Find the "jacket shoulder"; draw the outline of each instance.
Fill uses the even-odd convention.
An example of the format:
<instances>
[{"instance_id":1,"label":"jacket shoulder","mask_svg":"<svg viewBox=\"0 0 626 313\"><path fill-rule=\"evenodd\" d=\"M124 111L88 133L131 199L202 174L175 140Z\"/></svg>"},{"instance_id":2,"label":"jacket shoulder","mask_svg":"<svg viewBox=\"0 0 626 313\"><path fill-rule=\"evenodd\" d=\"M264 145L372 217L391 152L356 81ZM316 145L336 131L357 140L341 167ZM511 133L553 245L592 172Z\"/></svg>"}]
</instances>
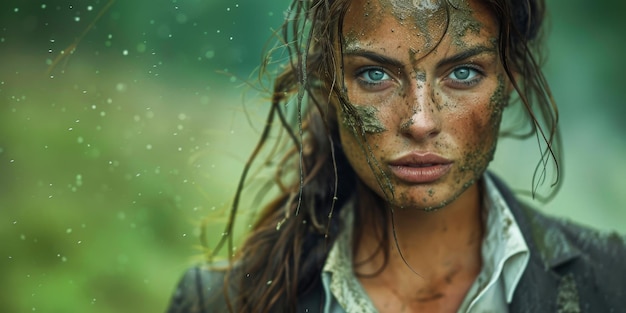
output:
<instances>
[{"instance_id":1,"label":"jacket shoulder","mask_svg":"<svg viewBox=\"0 0 626 313\"><path fill-rule=\"evenodd\" d=\"M534 241L539 243L544 253L552 251L552 255L561 250L566 249L572 254L576 254L583 258L584 262L594 262L594 265L601 265L606 262L620 262L617 260L626 260L626 236L615 231L598 230L566 219L547 215L525 205L525 210L530 211ZM557 266L560 260L555 259L553 265ZM612 269L617 271L623 267Z\"/></svg>"},{"instance_id":2,"label":"jacket shoulder","mask_svg":"<svg viewBox=\"0 0 626 313\"><path fill-rule=\"evenodd\" d=\"M517 198L503 181L496 176L490 173L490 177L494 182L512 211L531 250L539 253L546 268L554 268L580 256L587 262L598 260L600 265L604 261L612 261L626 259L626 236L617 233L598 230L558 217L551 216L533 207L524 201ZM623 271L624 266L618 269Z\"/></svg>"},{"instance_id":3,"label":"jacket shoulder","mask_svg":"<svg viewBox=\"0 0 626 313\"><path fill-rule=\"evenodd\" d=\"M623 234L598 230L556 217L551 217L530 208L533 212L531 231L536 252L540 254L545 266L543 270L535 267L528 277L535 277L542 272L549 277L553 277L554 281L550 282L543 281L543 287L553 286L555 293L553 303L550 307L560 312L623 312L623 300L626 296L626 267L622 264L626 258L626 239ZM542 289L535 284L536 289Z\"/></svg>"},{"instance_id":4,"label":"jacket shoulder","mask_svg":"<svg viewBox=\"0 0 626 313\"><path fill-rule=\"evenodd\" d=\"M187 270L179 282L173 294L168 308L166 313L189 313L220 312L227 312L227 307L224 295L224 281L226 270L210 265L203 264L195 266Z\"/></svg>"}]
</instances>

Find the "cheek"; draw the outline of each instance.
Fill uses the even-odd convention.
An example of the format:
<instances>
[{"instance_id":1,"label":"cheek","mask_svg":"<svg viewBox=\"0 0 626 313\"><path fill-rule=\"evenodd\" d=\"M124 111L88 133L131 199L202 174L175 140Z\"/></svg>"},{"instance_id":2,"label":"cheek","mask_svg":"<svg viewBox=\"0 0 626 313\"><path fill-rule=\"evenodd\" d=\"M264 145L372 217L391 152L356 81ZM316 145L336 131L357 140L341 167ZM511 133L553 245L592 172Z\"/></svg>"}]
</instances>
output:
<instances>
[{"instance_id":1,"label":"cheek","mask_svg":"<svg viewBox=\"0 0 626 313\"><path fill-rule=\"evenodd\" d=\"M502 113L501 109L497 109L490 105L488 106L483 106L480 110L473 112L471 119L472 121L472 132L476 138L480 142L485 141L491 141L489 139L494 139L498 135Z\"/></svg>"},{"instance_id":2,"label":"cheek","mask_svg":"<svg viewBox=\"0 0 626 313\"><path fill-rule=\"evenodd\" d=\"M363 150L363 145L359 137L360 131L356 123L356 119L340 109L339 108L337 114L339 118L339 133L342 149L349 162L356 172L362 172L362 167L365 162Z\"/></svg>"},{"instance_id":3,"label":"cheek","mask_svg":"<svg viewBox=\"0 0 626 313\"><path fill-rule=\"evenodd\" d=\"M365 133L367 142L363 142L361 129L357 127L355 128L340 122L339 135L343 152L353 170L363 183L373 190L377 192L380 196L384 196L384 192L378 182L383 182L387 180L387 174L383 173L382 168L380 168L379 157L384 151L379 145L382 134L378 134ZM345 112L338 112L340 119L344 119ZM345 119L350 119L346 115ZM387 131L382 132L387 134Z\"/></svg>"},{"instance_id":4,"label":"cheek","mask_svg":"<svg viewBox=\"0 0 626 313\"><path fill-rule=\"evenodd\" d=\"M476 180L486 170L494 155L498 136L502 110L494 108L492 104L488 101L483 101L483 105L477 106L470 112L468 112L467 117L461 127L456 130L458 135L457 139L462 143L461 146L463 151L461 158L460 174L466 177L472 177Z\"/></svg>"},{"instance_id":5,"label":"cheek","mask_svg":"<svg viewBox=\"0 0 626 313\"><path fill-rule=\"evenodd\" d=\"M499 133L503 110L504 107L508 101L508 97L505 93L503 80L500 78L492 85L493 91L491 94L481 94L465 103L471 104L465 115L467 117L465 125L461 131L461 136L465 136L464 141L471 145L475 151L486 150L493 150Z\"/></svg>"},{"instance_id":6,"label":"cheek","mask_svg":"<svg viewBox=\"0 0 626 313\"><path fill-rule=\"evenodd\" d=\"M346 128L346 126L342 125L339 132L342 150L356 176L372 189L376 189L376 186L371 184L374 179L374 175L370 167L366 157L366 153L364 151L363 145L351 129Z\"/></svg>"}]
</instances>

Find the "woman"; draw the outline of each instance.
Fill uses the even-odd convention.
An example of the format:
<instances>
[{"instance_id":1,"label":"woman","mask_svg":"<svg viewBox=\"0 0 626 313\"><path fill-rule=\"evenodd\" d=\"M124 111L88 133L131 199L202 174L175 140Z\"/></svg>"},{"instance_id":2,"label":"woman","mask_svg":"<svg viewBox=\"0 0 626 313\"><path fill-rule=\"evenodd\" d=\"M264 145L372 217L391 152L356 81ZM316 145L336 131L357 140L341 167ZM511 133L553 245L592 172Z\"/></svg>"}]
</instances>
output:
<instances>
[{"instance_id":1,"label":"woman","mask_svg":"<svg viewBox=\"0 0 626 313\"><path fill-rule=\"evenodd\" d=\"M557 110L536 60L544 8L544 1L476 0L294 0L282 33L291 57L289 66L275 81L272 105L265 131L244 172L241 186L251 163L265 145L275 122L285 131L291 146L277 164L278 197L265 208L233 261L221 267L200 265L186 273L175 294L169 312L616 312L622 310L626 273L617 263L626 256L623 237L607 236L542 215L518 201L501 181L486 171L495 149L503 112L511 97L520 100L510 104L524 107L530 132L546 144L536 175L544 176L550 159L559 167ZM239 187L226 233L231 234L241 191ZM231 241L229 235L217 246Z\"/></svg>"}]
</instances>

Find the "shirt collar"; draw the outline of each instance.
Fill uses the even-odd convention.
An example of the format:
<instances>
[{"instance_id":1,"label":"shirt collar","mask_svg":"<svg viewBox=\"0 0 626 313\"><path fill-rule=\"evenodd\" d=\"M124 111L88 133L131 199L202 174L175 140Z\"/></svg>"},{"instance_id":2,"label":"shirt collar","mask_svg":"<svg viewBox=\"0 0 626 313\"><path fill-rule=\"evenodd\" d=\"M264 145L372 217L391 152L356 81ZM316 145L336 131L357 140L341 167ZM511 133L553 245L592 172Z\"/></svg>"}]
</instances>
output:
<instances>
[{"instance_id":1,"label":"shirt collar","mask_svg":"<svg viewBox=\"0 0 626 313\"><path fill-rule=\"evenodd\" d=\"M519 226L509 206L498 189L496 187L489 175L483 175L484 189L484 206L487 211L486 232L482 245L483 269L491 273L491 280L497 279L501 275L504 287L504 293L506 297L507 303L511 302L516 287L527 265L530 252Z\"/></svg>"},{"instance_id":2,"label":"shirt collar","mask_svg":"<svg viewBox=\"0 0 626 313\"><path fill-rule=\"evenodd\" d=\"M355 197L352 197L345 205L340 214L344 227L330 250L323 269L322 276L327 301L334 298L338 303L346 312L363 313L373 313L377 312L371 300L354 274L352 264L353 264L352 247L352 238L354 223L354 212L353 212ZM331 303L326 303L326 311L330 311Z\"/></svg>"},{"instance_id":3,"label":"shirt collar","mask_svg":"<svg viewBox=\"0 0 626 313\"><path fill-rule=\"evenodd\" d=\"M479 275L488 278L484 281L487 285L476 288L478 294L472 299L465 299L473 304L481 296L481 292L488 286L502 280L503 289L507 304L511 302L516 287L526 267L529 257L529 250L521 231L507 203L489 176L485 174L483 178L483 199L486 212L486 231L482 246L483 267ZM322 279L327 295L326 299L331 299L330 293L347 312L376 312L371 301L355 276L353 271L352 248L352 238L354 218L353 208L355 203L354 198L347 202L341 213L344 227L330 251L323 268Z\"/></svg>"}]
</instances>

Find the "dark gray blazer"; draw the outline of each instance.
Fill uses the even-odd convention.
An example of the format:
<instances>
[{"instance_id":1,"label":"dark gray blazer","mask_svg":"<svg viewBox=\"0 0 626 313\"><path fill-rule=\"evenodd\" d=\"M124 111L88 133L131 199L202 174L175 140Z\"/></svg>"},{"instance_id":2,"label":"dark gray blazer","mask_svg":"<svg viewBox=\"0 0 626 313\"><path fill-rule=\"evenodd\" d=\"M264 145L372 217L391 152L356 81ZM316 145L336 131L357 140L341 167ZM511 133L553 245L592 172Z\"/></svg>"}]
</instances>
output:
<instances>
[{"instance_id":1,"label":"dark gray blazer","mask_svg":"<svg viewBox=\"0 0 626 313\"><path fill-rule=\"evenodd\" d=\"M530 250L530 259L509 306L509 313L538 313L547 312L570 313L587 312L591 313L626 312L626 237L613 233L602 233L585 227L547 216L518 201L508 188L497 177L492 177L514 215ZM176 289L167 313L227 312L222 295L224 273L219 271L211 271L197 266L187 271ZM323 288L321 284L308 294L303 295L297 312L322 312L325 301Z\"/></svg>"}]
</instances>

